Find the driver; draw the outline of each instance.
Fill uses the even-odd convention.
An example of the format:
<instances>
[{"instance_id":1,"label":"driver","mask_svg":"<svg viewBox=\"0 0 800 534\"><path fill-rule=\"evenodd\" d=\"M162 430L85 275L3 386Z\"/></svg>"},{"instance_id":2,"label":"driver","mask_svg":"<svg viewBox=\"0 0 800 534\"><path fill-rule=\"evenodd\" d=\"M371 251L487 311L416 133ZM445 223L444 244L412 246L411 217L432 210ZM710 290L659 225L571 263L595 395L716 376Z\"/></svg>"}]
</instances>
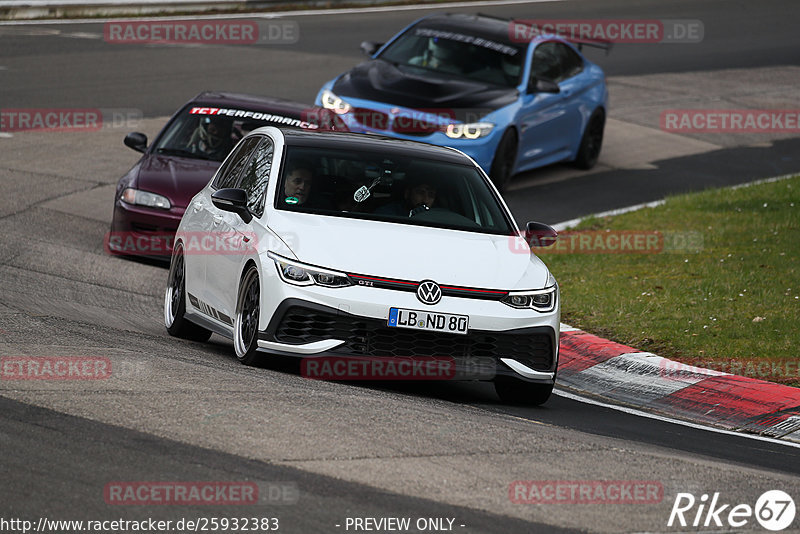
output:
<instances>
[{"instance_id":1,"label":"driver","mask_svg":"<svg viewBox=\"0 0 800 534\"><path fill-rule=\"evenodd\" d=\"M220 117L203 117L191 135L187 148L192 152L196 154L200 154L210 159L221 161L227 156L233 146L231 135L232 129L232 122L228 119Z\"/></svg>"},{"instance_id":2,"label":"driver","mask_svg":"<svg viewBox=\"0 0 800 534\"><path fill-rule=\"evenodd\" d=\"M409 60L409 64L418 65L439 71L449 73L460 74L461 71L456 64L458 53L459 43L454 41L438 37L431 37L428 42L427 48L422 55L413 57Z\"/></svg>"}]
</instances>

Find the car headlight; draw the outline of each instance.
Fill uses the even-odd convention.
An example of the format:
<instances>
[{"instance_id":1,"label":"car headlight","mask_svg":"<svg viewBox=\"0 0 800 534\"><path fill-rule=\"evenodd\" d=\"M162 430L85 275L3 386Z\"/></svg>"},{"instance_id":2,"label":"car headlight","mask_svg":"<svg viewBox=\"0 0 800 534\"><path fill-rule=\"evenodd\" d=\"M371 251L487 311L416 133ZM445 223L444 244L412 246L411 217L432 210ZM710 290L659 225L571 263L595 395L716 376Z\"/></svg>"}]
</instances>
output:
<instances>
[{"instance_id":1,"label":"car headlight","mask_svg":"<svg viewBox=\"0 0 800 534\"><path fill-rule=\"evenodd\" d=\"M547 287L541 290L519 291L511 291L501 302L515 308L524 309L532 309L541 312L547 312L551 311L555 308L558 295L558 286L552 274L549 274Z\"/></svg>"},{"instance_id":2,"label":"car headlight","mask_svg":"<svg viewBox=\"0 0 800 534\"><path fill-rule=\"evenodd\" d=\"M317 285L334 288L350 286L352 283L347 274L317 267L313 267L294 260L291 260L270 252L268 255L275 263L279 274L282 280L290 284L302 286Z\"/></svg>"},{"instance_id":3,"label":"car headlight","mask_svg":"<svg viewBox=\"0 0 800 534\"><path fill-rule=\"evenodd\" d=\"M126 188L121 195L121 200L129 204L164 209L170 209L171 205L170 200L161 195L131 188Z\"/></svg>"},{"instance_id":4,"label":"car headlight","mask_svg":"<svg viewBox=\"0 0 800 534\"><path fill-rule=\"evenodd\" d=\"M466 139L475 139L486 136L492 131L494 124L481 122L479 123L455 124L446 125L445 134L449 137L455 139L465 138Z\"/></svg>"},{"instance_id":5,"label":"car headlight","mask_svg":"<svg viewBox=\"0 0 800 534\"><path fill-rule=\"evenodd\" d=\"M352 106L344 100L329 90L324 90L321 96L321 102L323 107L331 110L338 114L344 114L349 112L352 108Z\"/></svg>"}]
</instances>

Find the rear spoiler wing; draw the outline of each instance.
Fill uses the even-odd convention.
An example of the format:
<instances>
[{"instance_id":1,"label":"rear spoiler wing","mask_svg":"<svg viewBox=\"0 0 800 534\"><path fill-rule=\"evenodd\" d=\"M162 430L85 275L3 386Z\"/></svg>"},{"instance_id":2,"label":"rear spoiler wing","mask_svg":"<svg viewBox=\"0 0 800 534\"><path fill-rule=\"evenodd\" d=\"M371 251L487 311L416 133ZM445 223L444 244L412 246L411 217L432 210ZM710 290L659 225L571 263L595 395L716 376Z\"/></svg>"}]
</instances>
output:
<instances>
[{"instance_id":1,"label":"rear spoiler wing","mask_svg":"<svg viewBox=\"0 0 800 534\"><path fill-rule=\"evenodd\" d=\"M607 56L613 46L613 42L600 39L585 39L572 37L559 33L542 33L538 30L533 36L533 34L526 38L532 39L536 37L551 36L561 39L574 44L575 44L581 52L584 46L587 46L604 50ZM502 19L507 20L510 25L518 24L523 28L529 28L534 29L528 21L515 19ZM488 15L479 15L483 17Z\"/></svg>"},{"instance_id":2,"label":"rear spoiler wing","mask_svg":"<svg viewBox=\"0 0 800 534\"><path fill-rule=\"evenodd\" d=\"M582 52L583 46L587 46L605 50L605 54L608 55L613 47L613 42L608 41L594 40L568 39L569 42L576 44L579 50Z\"/></svg>"}]
</instances>

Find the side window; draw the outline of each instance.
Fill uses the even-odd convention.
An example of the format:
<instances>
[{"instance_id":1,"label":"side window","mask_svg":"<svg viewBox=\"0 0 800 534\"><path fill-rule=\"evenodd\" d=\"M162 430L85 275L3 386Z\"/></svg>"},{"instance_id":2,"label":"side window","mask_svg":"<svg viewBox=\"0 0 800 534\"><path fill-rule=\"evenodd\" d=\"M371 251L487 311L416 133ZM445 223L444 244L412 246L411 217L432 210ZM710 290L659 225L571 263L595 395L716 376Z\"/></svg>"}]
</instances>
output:
<instances>
[{"instance_id":1,"label":"side window","mask_svg":"<svg viewBox=\"0 0 800 534\"><path fill-rule=\"evenodd\" d=\"M532 67L531 71L532 75L538 78L556 82L558 79L560 71L558 54L555 45L558 43L552 42L546 42L537 46L534 52L532 60Z\"/></svg>"},{"instance_id":2,"label":"side window","mask_svg":"<svg viewBox=\"0 0 800 534\"><path fill-rule=\"evenodd\" d=\"M582 58L570 47L561 43L557 43L559 52L561 57L561 62L562 68L561 79L566 79L576 75L583 71L584 65Z\"/></svg>"},{"instance_id":3,"label":"side window","mask_svg":"<svg viewBox=\"0 0 800 534\"><path fill-rule=\"evenodd\" d=\"M234 187L244 166L247 162L251 151L261 138L257 137L251 137L238 144L233 153L225 161L219 171L212 187L218 189Z\"/></svg>"},{"instance_id":4,"label":"side window","mask_svg":"<svg viewBox=\"0 0 800 534\"><path fill-rule=\"evenodd\" d=\"M248 207L253 214L260 217L263 213L264 198L268 184L270 172L273 160L274 150L274 145L271 138L260 138L260 142L255 149L253 158L250 159L245 168L238 186L247 192L248 200Z\"/></svg>"},{"instance_id":5,"label":"side window","mask_svg":"<svg viewBox=\"0 0 800 534\"><path fill-rule=\"evenodd\" d=\"M554 42L547 42L541 44L535 49L532 62L532 75L536 77L558 83L579 73L583 70L583 59L569 47L562 43Z\"/></svg>"}]
</instances>

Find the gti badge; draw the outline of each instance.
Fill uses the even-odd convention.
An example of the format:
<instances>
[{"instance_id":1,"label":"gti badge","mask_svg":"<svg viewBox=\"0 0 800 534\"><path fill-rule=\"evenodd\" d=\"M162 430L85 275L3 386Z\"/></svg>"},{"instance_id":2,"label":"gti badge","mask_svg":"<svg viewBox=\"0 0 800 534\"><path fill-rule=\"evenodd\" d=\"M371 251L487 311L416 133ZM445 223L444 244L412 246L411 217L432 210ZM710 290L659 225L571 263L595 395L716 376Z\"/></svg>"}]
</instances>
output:
<instances>
[{"instance_id":1,"label":"gti badge","mask_svg":"<svg viewBox=\"0 0 800 534\"><path fill-rule=\"evenodd\" d=\"M436 304L441 300L442 294L440 287L434 281L427 280L420 283L417 292L417 296L420 301L425 304L432 305Z\"/></svg>"}]
</instances>

